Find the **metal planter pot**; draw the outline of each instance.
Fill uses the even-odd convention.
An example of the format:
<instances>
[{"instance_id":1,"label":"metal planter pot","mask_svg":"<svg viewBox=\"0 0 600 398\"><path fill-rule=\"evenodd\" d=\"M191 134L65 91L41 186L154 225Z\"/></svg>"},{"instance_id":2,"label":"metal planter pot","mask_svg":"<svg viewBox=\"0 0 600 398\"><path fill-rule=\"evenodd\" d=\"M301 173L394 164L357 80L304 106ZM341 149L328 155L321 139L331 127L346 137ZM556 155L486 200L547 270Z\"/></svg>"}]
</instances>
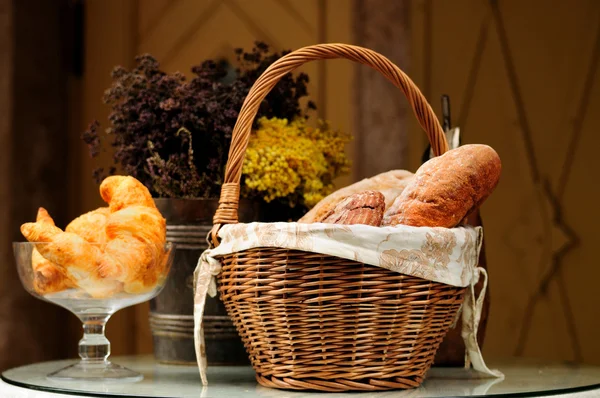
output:
<instances>
[{"instance_id":1,"label":"metal planter pot","mask_svg":"<svg viewBox=\"0 0 600 398\"><path fill-rule=\"evenodd\" d=\"M176 244L177 248L170 277L162 292L150 302L150 323L154 344L154 355L157 361L170 364L197 365L194 345L193 304L193 273L200 255L207 247L206 237L212 226L212 218L218 206L218 200L155 198L156 205L167 221L167 240ZM218 297L213 298L207 297L205 312L203 319L208 363L212 365L244 365L249 364L248 356L231 320L227 314L224 306ZM260 220L260 203L251 201L241 201L239 215L241 223Z\"/></svg>"}]
</instances>

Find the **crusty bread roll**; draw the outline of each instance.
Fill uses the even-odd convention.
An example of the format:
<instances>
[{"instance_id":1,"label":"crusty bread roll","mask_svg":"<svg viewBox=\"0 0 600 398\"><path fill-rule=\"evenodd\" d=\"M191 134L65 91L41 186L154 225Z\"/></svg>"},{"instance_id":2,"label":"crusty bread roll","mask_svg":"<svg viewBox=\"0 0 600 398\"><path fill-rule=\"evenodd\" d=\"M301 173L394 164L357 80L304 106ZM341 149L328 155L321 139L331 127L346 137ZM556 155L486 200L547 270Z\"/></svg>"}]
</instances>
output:
<instances>
[{"instance_id":1,"label":"crusty bread roll","mask_svg":"<svg viewBox=\"0 0 600 398\"><path fill-rule=\"evenodd\" d=\"M303 223L307 223L322 222L335 207L339 203L346 198L351 195L365 191L378 191L382 193L385 201L385 208L389 207L396 197L402 192L409 181L413 178L414 174L405 170L394 170L379 174L373 177L364 179L334 192L322 200L300 219L298 222Z\"/></svg>"},{"instance_id":2,"label":"crusty bread roll","mask_svg":"<svg viewBox=\"0 0 600 398\"><path fill-rule=\"evenodd\" d=\"M486 145L464 145L428 161L419 168L414 178L402 193L386 211L382 226L403 224L401 225L440 227L452 228L456 226L472 211L479 207L495 188L498 183L501 171L501 162L497 153L490 147Z\"/></svg>"},{"instance_id":3,"label":"crusty bread roll","mask_svg":"<svg viewBox=\"0 0 600 398\"><path fill-rule=\"evenodd\" d=\"M377 191L363 191L349 196L337 204L333 210L327 215L323 221L324 223L343 224L349 225L354 224L361 224L375 226L380 226L383 216L385 208L385 200L383 194Z\"/></svg>"}]
</instances>

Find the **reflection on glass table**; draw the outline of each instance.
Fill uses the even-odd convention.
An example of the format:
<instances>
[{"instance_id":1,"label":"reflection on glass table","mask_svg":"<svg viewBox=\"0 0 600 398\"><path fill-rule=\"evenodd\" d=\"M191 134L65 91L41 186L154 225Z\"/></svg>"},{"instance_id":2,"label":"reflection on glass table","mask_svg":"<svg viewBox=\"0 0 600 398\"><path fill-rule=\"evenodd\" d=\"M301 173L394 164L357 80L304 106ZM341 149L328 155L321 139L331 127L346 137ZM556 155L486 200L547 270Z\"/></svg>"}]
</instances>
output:
<instances>
[{"instance_id":1,"label":"reflection on glass table","mask_svg":"<svg viewBox=\"0 0 600 398\"><path fill-rule=\"evenodd\" d=\"M360 398L444 397L453 396L556 396L581 397L600 396L600 367L557 364L544 364L538 361L513 360L491 363L492 367L501 370L505 375L505 379L475 379L470 371L460 368L432 368L422 386L416 389L378 392L364 392L340 394L285 391L266 388L258 385L252 367L240 366L236 367L208 366L208 386L203 389L196 366L159 365L150 357L121 357L118 362L145 375L143 381L133 384L89 383L62 383L49 380L44 376L51 370L68 363L67 361L49 362L13 369L3 373L2 379L7 383L25 388L54 392L80 394L87 392L95 396L118 397L128 396L174 398L220 397L307 398L341 397Z\"/></svg>"}]
</instances>

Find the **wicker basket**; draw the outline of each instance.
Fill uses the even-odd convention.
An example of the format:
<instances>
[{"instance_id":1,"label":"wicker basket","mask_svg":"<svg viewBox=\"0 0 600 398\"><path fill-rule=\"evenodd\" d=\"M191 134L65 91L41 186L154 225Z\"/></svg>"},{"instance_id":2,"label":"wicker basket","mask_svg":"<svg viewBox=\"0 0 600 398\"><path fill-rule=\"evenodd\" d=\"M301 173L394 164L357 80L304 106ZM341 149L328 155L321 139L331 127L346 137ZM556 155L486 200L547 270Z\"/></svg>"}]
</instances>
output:
<instances>
[{"instance_id":1,"label":"wicker basket","mask_svg":"<svg viewBox=\"0 0 600 398\"><path fill-rule=\"evenodd\" d=\"M315 253L284 249L260 248L234 253L220 258L223 265L219 281L219 293L244 343L259 382L263 386L285 389L329 391L334 392L354 390L365 391L414 388L420 385L463 300L464 288L447 285L340 258ZM435 154L440 155L448 149L444 133L430 106L413 82L389 60L376 52L356 46L337 44L323 44L300 49L283 57L270 66L255 83L246 98L235 126L219 207L215 215L212 236L213 244L218 245L217 233L222 224L236 223L241 171L253 121L261 102L282 76L311 60L343 58L367 65L379 71L405 94L428 137Z\"/></svg>"}]
</instances>

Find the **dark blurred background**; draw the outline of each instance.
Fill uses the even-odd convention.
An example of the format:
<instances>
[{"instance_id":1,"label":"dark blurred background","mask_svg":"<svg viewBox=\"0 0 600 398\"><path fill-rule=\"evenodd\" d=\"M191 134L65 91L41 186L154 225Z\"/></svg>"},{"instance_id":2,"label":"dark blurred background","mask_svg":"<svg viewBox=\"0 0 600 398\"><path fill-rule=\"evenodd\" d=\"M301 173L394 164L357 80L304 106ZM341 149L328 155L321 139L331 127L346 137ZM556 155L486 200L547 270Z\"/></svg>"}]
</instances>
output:
<instances>
[{"instance_id":1,"label":"dark blurred background","mask_svg":"<svg viewBox=\"0 0 600 398\"><path fill-rule=\"evenodd\" d=\"M460 127L464 143L484 143L496 148L504 162L500 186L483 208L492 304L484 353L489 358L513 355L600 364L600 352L597 281L600 276L597 257L599 211L597 174L600 121L600 2L593 0L147 0L0 0L0 265L0 369L46 359L75 356L80 324L68 312L27 296L17 278L9 242L21 239L19 225L34 218L37 206L45 206L62 226L78 214L101 205L91 173L95 166L79 136L93 118L106 121L108 110L101 102L102 93L110 84L110 70L117 65L132 66L136 54L150 52L167 72L185 72L206 58L230 58L235 47L251 48L255 40L265 41L278 51L323 42L345 42L369 47L389 57L415 80L439 115L441 94L451 96L453 125ZM354 163L353 174L339 181L340 185L393 168L417 169L427 143L403 97L393 86L369 69L342 60L308 64L303 70L311 76L310 91L323 117L356 136L350 150ZM152 343L145 304L118 312L107 328L114 354L151 353ZM100 161L109 164L109 154Z\"/></svg>"}]
</instances>

